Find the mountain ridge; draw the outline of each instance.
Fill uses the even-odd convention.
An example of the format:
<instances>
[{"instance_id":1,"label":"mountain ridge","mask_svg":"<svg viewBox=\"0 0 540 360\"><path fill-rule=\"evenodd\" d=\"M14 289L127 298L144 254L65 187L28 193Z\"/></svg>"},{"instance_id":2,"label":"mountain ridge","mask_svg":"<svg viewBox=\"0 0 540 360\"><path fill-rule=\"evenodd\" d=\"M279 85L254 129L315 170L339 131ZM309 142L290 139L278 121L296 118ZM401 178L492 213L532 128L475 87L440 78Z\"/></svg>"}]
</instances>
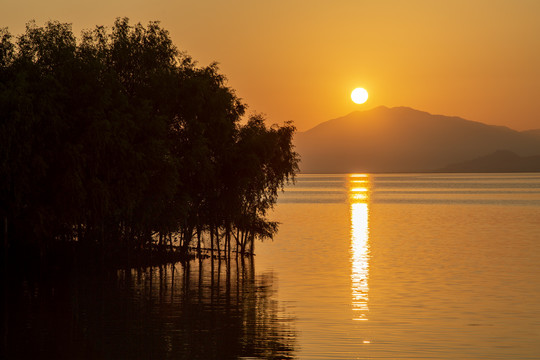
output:
<instances>
[{"instance_id":1,"label":"mountain ridge","mask_svg":"<svg viewBox=\"0 0 540 360\"><path fill-rule=\"evenodd\" d=\"M354 115L358 115L376 111L406 111L429 116L434 117L440 117L470 123L478 124L486 126L491 127L513 131L517 131L506 126L496 125L491 125L476 121L470 120L457 116L453 116L438 114L434 114L424 111L405 106L389 107L382 105L366 110L360 110L354 111L344 116L328 120L318 124L311 128L307 130L299 133L308 133L320 127L322 127L345 118L348 118ZM532 135L536 135L540 136L540 129L534 129L522 131L522 133L529 133Z\"/></svg>"},{"instance_id":2,"label":"mountain ridge","mask_svg":"<svg viewBox=\"0 0 540 360\"><path fill-rule=\"evenodd\" d=\"M302 172L420 172L433 171L453 163L458 163L489 154L501 149L511 151L521 156L540 155L540 138L535 137L535 133L519 132L504 126L494 126L454 116L437 115L403 106L390 108L385 106L380 106L369 110L352 112L344 116L323 122L308 130L297 134L295 138L295 145L302 158L300 168Z\"/></svg>"},{"instance_id":3,"label":"mountain ridge","mask_svg":"<svg viewBox=\"0 0 540 360\"><path fill-rule=\"evenodd\" d=\"M540 139L540 129L531 129L529 130L521 131L521 133L525 134L525 135L533 137L537 139Z\"/></svg>"},{"instance_id":4,"label":"mountain ridge","mask_svg":"<svg viewBox=\"0 0 540 360\"><path fill-rule=\"evenodd\" d=\"M450 164L438 170L438 172L447 173L453 173L457 172L462 173L475 172L498 173L521 172L540 172L540 155L532 156L520 156L508 150L499 150L494 153L467 161L459 163Z\"/></svg>"}]
</instances>

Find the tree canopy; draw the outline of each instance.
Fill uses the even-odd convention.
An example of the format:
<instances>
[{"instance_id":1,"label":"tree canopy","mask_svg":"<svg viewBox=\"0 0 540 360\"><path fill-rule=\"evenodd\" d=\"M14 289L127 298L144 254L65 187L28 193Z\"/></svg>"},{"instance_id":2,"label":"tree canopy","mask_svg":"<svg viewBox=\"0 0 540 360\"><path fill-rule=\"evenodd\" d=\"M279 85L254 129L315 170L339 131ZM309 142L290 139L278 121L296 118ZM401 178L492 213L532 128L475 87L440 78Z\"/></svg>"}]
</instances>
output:
<instances>
[{"instance_id":1,"label":"tree canopy","mask_svg":"<svg viewBox=\"0 0 540 360\"><path fill-rule=\"evenodd\" d=\"M230 252L230 238L236 239L237 248L242 251L256 238L272 237L277 225L266 220L267 211L276 203L278 191L297 173L298 156L293 150L292 139L295 129L292 123L267 127L260 115L252 115L242 124L247 107L227 85L216 64L202 67L174 46L168 33L156 22L132 25L125 18L116 20L111 30L100 26L84 32L78 41L69 24L50 22L41 27L32 22L27 25L25 33L15 38L6 29L0 30L0 215L3 221L4 248L21 253L28 251L50 252L59 244L71 243L85 249L114 256L160 245L175 238L185 253L195 236L207 231L211 234L212 246L219 246L223 238Z\"/></svg>"}]
</instances>

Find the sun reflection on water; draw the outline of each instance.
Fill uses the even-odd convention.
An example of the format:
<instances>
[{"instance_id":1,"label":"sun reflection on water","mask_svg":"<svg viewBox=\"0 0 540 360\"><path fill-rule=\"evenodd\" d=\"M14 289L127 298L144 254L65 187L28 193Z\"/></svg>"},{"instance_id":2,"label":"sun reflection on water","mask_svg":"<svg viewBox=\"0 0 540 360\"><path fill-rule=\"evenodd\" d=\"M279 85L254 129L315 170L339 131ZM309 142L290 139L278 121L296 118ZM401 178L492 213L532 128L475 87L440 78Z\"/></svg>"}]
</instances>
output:
<instances>
[{"instance_id":1,"label":"sun reflection on water","mask_svg":"<svg viewBox=\"0 0 540 360\"><path fill-rule=\"evenodd\" d=\"M349 196L351 219L351 263L352 267L351 274L352 304L353 316L353 320L364 321L368 321L368 298L369 286L368 282L369 274L369 220L368 216L369 210L368 204L369 196L369 176L365 174L351 174L349 177Z\"/></svg>"}]
</instances>

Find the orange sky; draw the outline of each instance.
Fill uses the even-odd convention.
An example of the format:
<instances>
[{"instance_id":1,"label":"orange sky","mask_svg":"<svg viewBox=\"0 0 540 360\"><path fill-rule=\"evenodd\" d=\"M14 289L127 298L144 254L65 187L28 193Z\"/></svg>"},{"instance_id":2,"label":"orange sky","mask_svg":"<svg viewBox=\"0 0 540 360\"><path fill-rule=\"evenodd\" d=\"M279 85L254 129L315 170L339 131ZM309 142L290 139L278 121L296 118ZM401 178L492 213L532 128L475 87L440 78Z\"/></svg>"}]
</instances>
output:
<instances>
[{"instance_id":1,"label":"orange sky","mask_svg":"<svg viewBox=\"0 0 540 360\"><path fill-rule=\"evenodd\" d=\"M323 121L342 116L354 110L368 109L379 105L394 106L407 106L437 114L452 115L496 125L505 125L518 130L540 128L540 0L397 1L372 0L302 1L216 0L212 1L120 0L1 0L0 26L7 26L13 34L20 34L28 20L35 19L39 25L50 19L73 23L76 34L97 24L111 26L116 17L127 16L134 22L146 23L150 20L160 20L179 48L186 51L204 66L216 60L238 95L248 103L250 111L265 113L270 122L293 120L301 132ZM370 99L363 105L356 105L350 101L350 91L357 86L365 87L370 92Z\"/></svg>"}]
</instances>

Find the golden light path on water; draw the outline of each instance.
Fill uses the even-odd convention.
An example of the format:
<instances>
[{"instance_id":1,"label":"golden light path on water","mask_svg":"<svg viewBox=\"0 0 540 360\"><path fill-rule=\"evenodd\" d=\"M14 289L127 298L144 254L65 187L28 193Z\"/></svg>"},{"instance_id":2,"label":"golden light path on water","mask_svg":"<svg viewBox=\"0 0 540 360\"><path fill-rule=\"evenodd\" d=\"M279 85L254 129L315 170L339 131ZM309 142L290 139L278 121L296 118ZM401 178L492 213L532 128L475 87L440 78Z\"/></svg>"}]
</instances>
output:
<instances>
[{"instance_id":1,"label":"golden light path on water","mask_svg":"<svg viewBox=\"0 0 540 360\"><path fill-rule=\"evenodd\" d=\"M367 321L369 309L368 307L369 279L369 209L368 205L369 195L369 176L365 174L351 174L349 177L349 196L351 220L351 278L352 300L353 320L362 321Z\"/></svg>"}]
</instances>

